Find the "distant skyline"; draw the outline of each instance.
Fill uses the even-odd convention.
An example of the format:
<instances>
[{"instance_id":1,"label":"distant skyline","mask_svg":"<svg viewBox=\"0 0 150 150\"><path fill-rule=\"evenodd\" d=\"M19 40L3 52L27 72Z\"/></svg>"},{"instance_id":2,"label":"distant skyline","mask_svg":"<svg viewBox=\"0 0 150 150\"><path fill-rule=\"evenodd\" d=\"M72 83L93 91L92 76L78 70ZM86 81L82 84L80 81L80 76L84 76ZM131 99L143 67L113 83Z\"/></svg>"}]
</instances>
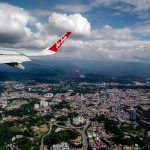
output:
<instances>
[{"instance_id":1,"label":"distant skyline","mask_svg":"<svg viewBox=\"0 0 150 150\"><path fill-rule=\"evenodd\" d=\"M50 45L63 33L67 31L72 31L72 36L65 44L58 54L54 55L53 58L66 59L101 60L110 61L150 61L150 0L67 0L28 0L24 1L16 0L1 0L0 5L0 47L23 48L29 50L40 50Z\"/></svg>"}]
</instances>

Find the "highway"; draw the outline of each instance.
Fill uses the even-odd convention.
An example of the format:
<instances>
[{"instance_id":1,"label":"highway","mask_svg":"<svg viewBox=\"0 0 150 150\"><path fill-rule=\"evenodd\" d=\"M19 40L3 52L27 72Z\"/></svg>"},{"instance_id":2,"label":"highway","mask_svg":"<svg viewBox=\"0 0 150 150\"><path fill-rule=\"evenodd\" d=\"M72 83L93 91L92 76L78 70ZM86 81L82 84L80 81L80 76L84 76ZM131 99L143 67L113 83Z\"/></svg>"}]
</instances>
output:
<instances>
[{"instance_id":1,"label":"highway","mask_svg":"<svg viewBox=\"0 0 150 150\"><path fill-rule=\"evenodd\" d=\"M88 148L87 136L86 136L85 132L88 127L89 126L91 122L88 120L87 121L87 122L84 127L84 129L80 132L82 135L83 142L82 140L83 144L83 150L87 150Z\"/></svg>"},{"instance_id":2,"label":"highway","mask_svg":"<svg viewBox=\"0 0 150 150\"><path fill-rule=\"evenodd\" d=\"M66 127L64 126L58 125L57 122L53 123L55 125L56 125L61 128L68 129L76 129L82 136L82 143L83 145L82 150L87 150L88 148L87 136L86 136L85 132L88 127L90 124L91 123L89 119L88 119L85 125L80 127L76 127L71 124L69 120L68 123ZM49 134L50 134L50 133L52 129L52 123L50 121L50 125L48 133L44 135L41 141L41 143L40 150L46 150L43 143L45 137ZM83 128L83 130L80 129Z\"/></svg>"}]
</instances>

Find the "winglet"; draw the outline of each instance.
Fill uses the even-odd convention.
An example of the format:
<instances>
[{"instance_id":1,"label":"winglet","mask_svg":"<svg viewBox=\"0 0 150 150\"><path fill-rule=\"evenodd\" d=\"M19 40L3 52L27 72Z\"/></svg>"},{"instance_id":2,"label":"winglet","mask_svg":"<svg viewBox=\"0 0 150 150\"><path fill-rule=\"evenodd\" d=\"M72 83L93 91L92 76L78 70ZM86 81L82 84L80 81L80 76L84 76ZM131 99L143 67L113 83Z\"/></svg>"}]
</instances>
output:
<instances>
[{"instance_id":1,"label":"winglet","mask_svg":"<svg viewBox=\"0 0 150 150\"><path fill-rule=\"evenodd\" d=\"M59 48L63 45L64 41L71 35L71 32L66 32L59 40L50 47L47 49L54 52L57 52Z\"/></svg>"}]
</instances>

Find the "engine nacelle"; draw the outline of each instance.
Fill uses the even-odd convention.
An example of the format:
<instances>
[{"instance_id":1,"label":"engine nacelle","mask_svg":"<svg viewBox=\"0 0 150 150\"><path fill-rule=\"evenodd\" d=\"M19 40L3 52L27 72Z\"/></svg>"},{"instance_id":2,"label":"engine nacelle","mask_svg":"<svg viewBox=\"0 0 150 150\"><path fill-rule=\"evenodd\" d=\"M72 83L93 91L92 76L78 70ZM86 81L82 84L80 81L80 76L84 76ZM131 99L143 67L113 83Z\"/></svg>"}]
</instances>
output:
<instances>
[{"instance_id":1,"label":"engine nacelle","mask_svg":"<svg viewBox=\"0 0 150 150\"><path fill-rule=\"evenodd\" d=\"M20 63L5 63L8 65L15 68L23 70L26 68Z\"/></svg>"}]
</instances>

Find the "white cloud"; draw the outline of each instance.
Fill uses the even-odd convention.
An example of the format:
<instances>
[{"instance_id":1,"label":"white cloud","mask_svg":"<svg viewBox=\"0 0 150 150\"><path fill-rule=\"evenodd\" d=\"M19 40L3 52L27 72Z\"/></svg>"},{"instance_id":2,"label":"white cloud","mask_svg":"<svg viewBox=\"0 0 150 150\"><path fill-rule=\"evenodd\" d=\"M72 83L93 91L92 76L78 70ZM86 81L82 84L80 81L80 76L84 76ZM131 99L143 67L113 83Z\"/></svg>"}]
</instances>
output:
<instances>
[{"instance_id":1,"label":"white cloud","mask_svg":"<svg viewBox=\"0 0 150 150\"><path fill-rule=\"evenodd\" d=\"M90 5L88 5L77 3L70 4L72 3L68 4L57 4L55 8L61 10L73 13L82 13L90 11L92 8L92 6Z\"/></svg>"},{"instance_id":2,"label":"white cloud","mask_svg":"<svg viewBox=\"0 0 150 150\"><path fill-rule=\"evenodd\" d=\"M19 42L24 39L24 40L32 34L31 30L27 27L28 24L31 20L31 22L35 20L29 13L21 8L17 7L7 4L1 3L0 6L0 38L0 42L5 43L14 43Z\"/></svg>"},{"instance_id":3,"label":"white cloud","mask_svg":"<svg viewBox=\"0 0 150 150\"><path fill-rule=\"evenodd\" d=\"M133 38L132 33L131 35L131 30L129 28L125 28L115 29L108 25L106 25L104 26L99 29L93 30L93 31L92 33L95 38L107 39L110 40L110 39L113 40L120 40L118 41L123 40L132 40Z\"/></svg>"},{"instance_id":4,"label":"white cloud","mask_svg":"<svg viewBox=\"0 0 150 150\"><path fill-rule=\"evenodd\" d=\"M150 60L149 56L150 52L150 42L145 40L137 40L133 33L135 33L134 31L128 28L119 29L115 29L110 26L107 25L99 29L95 30L92 31L92 38L85 40L73 39L67 42L65 49L60 52L58 56L64 57L63 56L74 59L75 58L83 59L104 60L112 60L131 61L140 61L140 60L144 61Z\"/></svg>"},{"instance_id":5,"label":"white cloud","mask_svg":"<svg viewBox=\"0 0 150 150\"><path fill-rule=\"evenodd\" d=\"M15 42L23 38L24 38L25 35L26 37L25 29L24 31L24 27L21 23L21 22L14 18L13 18L10 16L1 11L0 14L0 21L1 19L0 26L0 42Z\"/></svg>"},{"instance_id":6,"label":"white cloud","mask_svg":"<svg viewBox=\"0 0 150 150\"><path fill-rule=\"evenodd\" d=\"M135 6L135 10L139 11L144 10L149 10L150 8L150 1L148 0L125 0L127 1L121 0L123 2L131 4L134 6Z\"/></svg>"},{"instance_id":7,"label":"white cloud","mask_svg":"<svg viewBox=\"0 0 150 150\"><path fill-rule=\"evenodd\" d=\"M136 15L138 19L145 22L145 21L149 20L150 16L150 0L114 0L112 3L112 0L107 0L110 2L108 6L114 9L118 12L128 13ZM98 1L100 0L96 0ZM99 5L101 5L100 3Z\"/></svg>"},{"instance_id":8,"label":"white cloud","mask_svg":"<svg viewBox=\"0 0 150 150\"><path fill-rule=\"evenodd\" d=\"M73 14L69 15L58 13L50 13L49 20L45 23L38 21L37 22L38 18L35 19L29 12L21 8L13 6L6 4L0 4L0 43L8 43L7 46L10 47L25 48L30 49L32 48L37 50L47 47L58 39L59 35L67 31L72 31L72 37L74 38L69 38L61 50L55 57L63 58L63 57L72 59L79 58L83 59L112 60L150 60L149 56L150 52L150 42L147 40L141 40L135 37L135 34L146 35L146 33L149 33L149 26L141 26L133 28L114 28L109 25L106 25L98 29L91 29L91 26L87 19L80 14ZM37 30L33 32L31 28L27 24L35 22L35 24L32 24ZM44 16L48 15L49 12L45 11L43 13ZM111 1L107 1L107 5L113 2ZM100 1L104 3L106 1Z\"/></svg>"},{"instance_id":9,"label":"white cloud","mask_svg":"<svg viewBox=\"0 0 150 150\"><path fill-rule=\"evenodd\" d=\"M110 8L116 10L115 14L125 13L136 14L138 19L143 21L149 19L150 15L150 0L93 0L89 0L89 4L87 1L88 4L82 3L82 1L72 2L72 1L68 3L64 4L56 4L55 9L58 10L66 12L75 13L85 13L89 12L94 9L102 6Z\"/></svg>"},{"instance_id":10,"label":"white cloud","mask_svg":"<svg viewBox=\"0 0 150 150\"><path fill-rule=\"evenodd\" d=\"M91 11L92 9L99 6L100 5L102 5L109 6L115 2L118 2L118 0L91 0L93 1L89 0L89 4L88 1L85 5L85 3L81 3L81 1L73 2L75 1L64 4L56 4L55 9L58 10L64 11L67 12L65 11L72 13L83 13Z\"/></svg>"},{"instance_id":11,"label":"white cloud","mask_svg":"<svg viewBox=\"0 0 150 150\"><path fill-rule=\"evenodd\" d=\"M141 25L136 27L132 29L133 33L141 34L139 35L142 36L150 36L150 24L145 24L147 25Z\"/></svg>"},{"instance_id":12,"label":"white cloud","mask_svg":"<svg viewBox=\"0 0 150 150\"><path fill-rule=\"evenodd\" d=\"M93 0L92 5L93 3L93 6L103 5L106 6L117 6L115 5L119 6L115 8L119 8L125 11L125 10L136 11L141 11L150 10L150 1L148 0ZM122 6L120 3L120 5L117 3L122 2ZM134 7L129 7L132 6Z\"/></svg>"},{"instance_id":13,"label":"white cloud","mask_svg":"<svg viewBox=\"0 0 150 150\"><path fill-rule=\"evenodd\" d=\"M95 6L98 5L102 5L109 6L114 3L118 2L120 0L106 0L108 1L104 0L93 0L93 6L95 2Z\"/></svg>"},{"instance_id":14,"label":"white cloud","mask_svg":"<svg viewBox=\"0 0 150 150\"><path fill-rule=\"evenodd\" d=\"M42 32L45 32L49 34L50 33L55 33L59 34L63 32L70 31L74 33L72 34L78 35L82 35L80 36L84 35L82 36L90 35L91 31L91 26L87 19L80 14L75 14L69 15L57 13L51 13L53 14L49 17L48 24L42 25L41 23L37 23L36 25L38 30Z\"/></svg>"},{"instance_id":15,"label":"white cloud","mask_svg":"<svg viewBox=\"0 0 150 150\"><path fill-rule=\"evenodd\" d=\"M31 22L36 20L35 19L34 17L33 17L26 11L22 8L10 5L11 4L1 3L0 4L0 8L1 12L3 12L8 15L12 18L13 18L19 21L21 24L26 25L27 25L27 24L30 20Z\"/></svg>"},{"instance_id":16,"label":"white cloud","mask_svg":"<svg viewBox=\"0 0 150 150\"><path fill-rule=\"evenodd\" d=\"M30 10L30 12L33 16L40 17L48 17L53 13L49 10L39 9L32 9L34 10Z\"/></svg>"},{"instance_id":17,"label":"white cloud","mask_svg":"<svg viewBox=\"0 0 150 150\"><path fill-rule=\"evenodd\" d=\"M29 12L21 8L14 6L8 4L0 3L0 21L1 19L0 26L0 41L1 45L7 45L8 47L27 48L32 48L36 49L40 48L44 48L49 45L57 39L60 37L56 36L62 34L67 31L72 31L74 35L84 36L89 35L91 31L91 27L89 21L80 14L75 14L69 15L63 14L53 13L49 15L48 23L36 22L37 20L36 18L32 16ZM30 27L29 29L29 25L31 25L38 29L34 33ZM48 15L49 12L45 11L42 11L43 15Z\"/></svg>"}]
</instances>

